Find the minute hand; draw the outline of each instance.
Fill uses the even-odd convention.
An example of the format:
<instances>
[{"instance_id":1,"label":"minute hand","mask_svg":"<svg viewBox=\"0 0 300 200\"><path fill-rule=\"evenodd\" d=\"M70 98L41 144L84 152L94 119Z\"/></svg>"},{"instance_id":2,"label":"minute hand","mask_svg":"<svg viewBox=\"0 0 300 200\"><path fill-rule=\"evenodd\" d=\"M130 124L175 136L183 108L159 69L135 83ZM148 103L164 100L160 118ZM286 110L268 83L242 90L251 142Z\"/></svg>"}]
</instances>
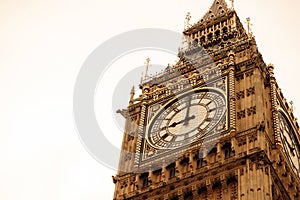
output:
<instances>
[{"instance_id":1,"label":"minute hand","mask_svg":"<svg viewBox=\"0 0 300 200\"><path fill-rule=\"evenodd\" d=\"M183 125L187 125L190 119L189 116L190 108L191 100L189 97L187 104L187 111L185 116Z\"/></svg>"}]
</instances>

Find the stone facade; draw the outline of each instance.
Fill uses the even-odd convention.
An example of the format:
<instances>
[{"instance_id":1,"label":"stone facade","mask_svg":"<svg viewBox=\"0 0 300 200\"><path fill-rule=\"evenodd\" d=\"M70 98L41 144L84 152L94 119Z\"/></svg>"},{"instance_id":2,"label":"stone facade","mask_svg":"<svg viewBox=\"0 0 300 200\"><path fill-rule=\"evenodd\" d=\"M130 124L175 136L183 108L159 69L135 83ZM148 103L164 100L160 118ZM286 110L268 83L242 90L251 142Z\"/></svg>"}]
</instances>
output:
<instances>
[{"instance_id":1,"label":"stone facade","mask_svg":"<svg viewBox=\"0 0 300 200\"><path fill-rule=\"evenodd\" d=\"M228 7L224 0L215 0L211 8L199 22L186 28L183 33L186 39L186 46L180 49L178 55L180 60L173 66L168 66L163 73L143 81L140 85L143 94L135 99L133 90L128 108L119 112L126 118L126 124L120 160L120 170L113 180L115 184L114 200L125 199L181 200L188 199L224 199L228 200L239 199L243 200L262 199L300 199L299 143L300 139L298 122L294 116L292 107L285 99L274 77L274 66L265 64L252 34L244 29L234 9ZM152 133L153 127L158 126L158 132L163 129L162 123L158 123L160 113L168 115L168 108L174 106L175 102L187 97L190 91L196 94L194 98L198 95L214 96L208 93L222 94L226 97L225 112L214 125L209 125L198 132L196 136L178 142L172 147L172 142L179 140L180 132L173 135L169 142L166 138L171 136L163 136L156 142ZM171 120L167 123L170 129L183 124L182 120L171 124ZM201 123L213 124L214 118L203 119ZM184 118L189 120L194 123L193 118Z\"/></svg>"}]
</instances>

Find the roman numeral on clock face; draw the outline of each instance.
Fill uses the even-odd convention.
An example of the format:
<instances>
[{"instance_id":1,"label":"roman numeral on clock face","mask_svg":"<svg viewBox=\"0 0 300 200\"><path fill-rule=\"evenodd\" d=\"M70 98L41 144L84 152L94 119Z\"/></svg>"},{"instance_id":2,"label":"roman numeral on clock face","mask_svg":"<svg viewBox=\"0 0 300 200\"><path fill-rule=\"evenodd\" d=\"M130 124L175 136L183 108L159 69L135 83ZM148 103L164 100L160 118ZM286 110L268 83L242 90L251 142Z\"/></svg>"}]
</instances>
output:
<instances>
[{"instance_id":1,"label":"roman numeral on clock face","mask_svg":"<svg viewBox=\"0 0 300 200\"><path fill-rule=\"evenodd\" d=\"M203 128L199 127L198 126L198 131L201 132L204 130Z\"/></svg>"},{"instance_id":2,"label":"roman numeral on clock face","mask_svg":"<svg viewBox=\"0 0 300 200\"><path fill-rule=\"evenodd\" d=\"M201 94L201 96L199 100L198 104L201 104L202 101L206 95L206 92L205 94Z\"/></svg>"},{"instance_id":3,"label":"roman numeral on clock face","mask_svg":"<svg viewBox=\"0 0 300 200\"><path fill-rule=\"evenodd\" d=\"M205 105L208 106L214 101L210 101Z\"/></svg>"},{"instance_id":4,"label":"roman numeral on clock face","mask_svg":"<svg viewBox=\"0 0 300 200\"><path fill-rule=\"evenodd\" d=\"M216 110L218 108L215 107L210 109L209 108L209 112L212 112Z\"/></svg>"},{"instance_id":5,"label":"roman numeral on clock face","mask_svg":"<svg viewBox=\"0 0 300 200\"><path fill-rule=\"evenodd\" d=\"M165 133L161 136L162 139L166 139L169 135L167 132Z\"/></svg>"},{"instance_id":6,"label":"roman numeral on clock face","mask_svg":"<svg viewBox=\"0 0 300 200\"><path fill-rule=\"evenodd\" d=\"M204 136L214 128L226 113L226 104L225 95L212 91L204 90L185 94L182 96L172 100L168 103L164 105L164 109L159 112L152 120L149 125L148 137L152 137L152 140L147 140L155 147L159 149L160 147L164 149L174 147L176 147L187 144L196 139Z\"/></svg>"},{"instance_id":7,"label":"roman numeral on clock face","mask_svg":"<svg viewBox=\"0 0 300 200\"><path fill-rule=\"evenodd\" d=\"M210 122L214 120L213 118L209 117L205 119L206 122Z\"/></svg>"}]
</instances>

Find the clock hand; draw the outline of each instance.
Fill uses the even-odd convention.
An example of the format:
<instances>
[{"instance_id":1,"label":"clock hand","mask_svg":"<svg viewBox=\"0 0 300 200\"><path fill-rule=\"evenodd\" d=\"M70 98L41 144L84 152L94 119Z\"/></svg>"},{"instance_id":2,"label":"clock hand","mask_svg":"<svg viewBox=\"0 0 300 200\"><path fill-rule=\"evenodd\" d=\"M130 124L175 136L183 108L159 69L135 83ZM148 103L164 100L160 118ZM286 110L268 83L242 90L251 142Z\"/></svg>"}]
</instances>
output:
<instances>
[{"instance_id":1,"label":"clock hand","mask_svg":"<svg viewBox=\"0 0 300 200\"><path fill-rule=\"evenodd\" d=\"M173 127L173 128L182 123L184 123L190 121L191 119L195 119L195 115L192 115L194 116L189 117L178 122L174 122L170 125L169 126L169 127Z\"/></svg>"},{"instance_id":2,"label":"clock hand","mask_svg":"<svg viewBox=\"0 0 300 200\"><path fill-rule=\"evenodd\" d=\"M168 126L171 127L176 127L177 125L181 123L181 121L179 122L174 122L170 125Z\"/></svg>"},{"instance_id":3,"label":"clock hand","mask_svg":"<svg viewBox=\"0 0 300 200\"><path fill-rule=\"evenodd\" d=\"M161 131L167 129L166 125L165 127L163 127L159 130Z\"/></svg>"},{"instance_id":4,"label":"clock hand","mask_svg":"<svg viewBox=\"0 0 300 200\"><path fill-rule=\"evenodd\" d=\"M186 118L178 122L178 124L183 123L183 125L187 125L188 123L191 119L195 119L195 115L193 115L191 116Z\"/></svg>"},{"instance_id":5,"label":"clock hand","mask_svg":"<svg viewBox=\"0 0 300 200\"><path fill-rule=\"evenodd\" d=\"M184 121L186 122L191 121L189 120L195 119L195 115L193 115L189 117Z\"/></svg>"},{"instance_id":6,"label":"clock hand","mask_svg":"<svg viewBox=\"0 0 300 200\"><path fill-rule=\"evenodd\" d=\"M191 97L189 97L187 101L188 101L187 104L187 110L184 121L183 125L187 125L189 120L190 105L191 103Z\"/></svg>"}]
</instances>

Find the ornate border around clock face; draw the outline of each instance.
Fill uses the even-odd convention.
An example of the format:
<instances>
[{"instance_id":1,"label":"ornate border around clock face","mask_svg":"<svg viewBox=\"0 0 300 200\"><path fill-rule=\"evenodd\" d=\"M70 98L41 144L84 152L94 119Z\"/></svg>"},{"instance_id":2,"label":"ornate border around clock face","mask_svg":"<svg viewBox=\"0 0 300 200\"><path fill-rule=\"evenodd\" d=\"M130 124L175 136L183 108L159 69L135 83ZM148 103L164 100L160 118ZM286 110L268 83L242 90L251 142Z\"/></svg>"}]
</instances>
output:
<instances>
[{"instance_id":1,"label":"ornate border around clock face","mask_svg":"<svg viewBox=\"0 0 300 200\"><path fill-rule=\"evenodd\" d=\"M227 77L224 77L204 86L176 96L172 99L166 99L148 106L146 113L146 124L144 127L143 139L141 151L140 164L144 164L156 160L165 159L169 156L176 157L192 146L201 144L206 138L219 135L224 131L228 130L228 104L227 100L228 92L228 88Z\"/></svg>"},{"instance_id":2,"label":"ornate border around clock face","mask_svg":"<svg viewBox=\"0 0 300 200\"><path fill-rule=\"evenodd\" d=\"M280 112L279 113L279 125L280 135L284 151L288 159L288 160L292 167L295 173L300 177L300 151L297 139L296 138L295 133L292 127L287 120L284 114Z\"/></svg>"}]
</instances>

